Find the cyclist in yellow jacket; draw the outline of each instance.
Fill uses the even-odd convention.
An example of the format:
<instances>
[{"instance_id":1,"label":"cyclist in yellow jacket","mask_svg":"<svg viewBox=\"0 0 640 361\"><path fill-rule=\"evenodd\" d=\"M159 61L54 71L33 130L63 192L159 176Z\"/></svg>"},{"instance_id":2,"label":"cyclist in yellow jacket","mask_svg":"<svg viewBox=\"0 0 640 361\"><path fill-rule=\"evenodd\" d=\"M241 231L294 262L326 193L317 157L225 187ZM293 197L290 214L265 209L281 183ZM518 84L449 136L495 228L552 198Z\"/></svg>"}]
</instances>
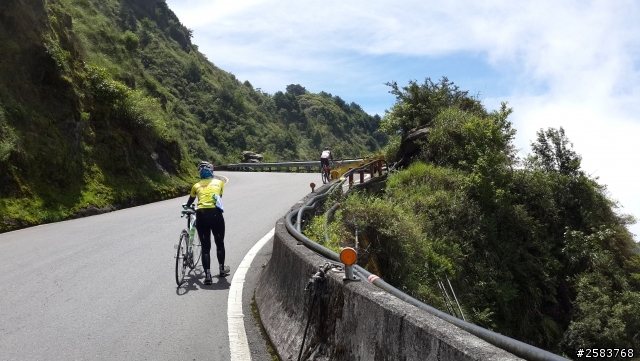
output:
<instances>
[{"instance_id":1,"label":"cyclist in yellow jacket","mask_svg":"<svg viewBox=\"0 0 640 361\"><path fill-rule=\"evenodd\" d=\"M197 165L201 180L193 185L187 202L183 207L188 207L194 202L196 197L198 200L196 214L196 227L202 246L202 262L205 273L205 284L212 284L212 278L210 267L211 234L213 233L216 249L217 258L219 265L219 275L224 278L229 272L229 268L224 266L225 256L224 238L225 234L225 223L223 215L224 210L221 199L224 188L224 183L220 180L213 178L213 164L203 161Z\"/></svg>"}]
</instances>

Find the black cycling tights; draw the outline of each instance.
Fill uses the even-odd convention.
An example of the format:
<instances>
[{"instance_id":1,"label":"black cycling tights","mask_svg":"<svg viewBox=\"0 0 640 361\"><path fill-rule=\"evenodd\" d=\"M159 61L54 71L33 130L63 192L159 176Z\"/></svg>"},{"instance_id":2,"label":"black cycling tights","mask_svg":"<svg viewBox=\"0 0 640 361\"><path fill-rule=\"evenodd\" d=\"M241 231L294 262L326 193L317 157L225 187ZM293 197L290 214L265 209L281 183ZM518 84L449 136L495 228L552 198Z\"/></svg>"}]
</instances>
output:
<instances>
[{"instance_id":1,"label":"black cycling tights","mask_svg":"<svg viewBox=\"0 0 640 361\"><path fill-rule=\"evenodd\" d=\"M221 211L216 208L206 208L196 210L196 227L202 246L202 263L205 270L210 269L211 234L213 233L214 239L216 246L217 259L220 265L224 265L225 257L224 237L225 235L225 222Z\"/></svg>"}]
</instances>

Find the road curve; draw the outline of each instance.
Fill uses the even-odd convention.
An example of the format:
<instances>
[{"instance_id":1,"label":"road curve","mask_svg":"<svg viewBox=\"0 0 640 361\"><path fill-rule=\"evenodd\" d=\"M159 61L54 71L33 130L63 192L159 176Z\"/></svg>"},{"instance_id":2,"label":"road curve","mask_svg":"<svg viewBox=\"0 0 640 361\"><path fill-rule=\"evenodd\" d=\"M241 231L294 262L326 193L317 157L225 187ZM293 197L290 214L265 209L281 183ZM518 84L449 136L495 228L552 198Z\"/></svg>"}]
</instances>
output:
<instances>
[{"instance_id":1,"label":"road curve","mask_svg":"<svg viewBox=\"0 0 640 361\"><path fill-rule=\"evenodd\" d=\"M174 255L179 233L186 223L180 216L181 204L186 201L187 196L95 216L29 228L0 235L0 360L70 360L120 359L135 360L230 360L227 318L227 302L231 280L240 262L251 247L274 227L275 223L293 205L310 191L309 182L319 183L320 174L251 173L216 172L229 178L223 198L225 207L227 264L231 266L231 274L227 279L214 277L214 285L204 286L202 277L190 277L186 285L177 290L174 277ZM245 317L250 317L250 310L244 310ZM216 265L214 249L211 263Z\"/></svg>"}]
</instances>

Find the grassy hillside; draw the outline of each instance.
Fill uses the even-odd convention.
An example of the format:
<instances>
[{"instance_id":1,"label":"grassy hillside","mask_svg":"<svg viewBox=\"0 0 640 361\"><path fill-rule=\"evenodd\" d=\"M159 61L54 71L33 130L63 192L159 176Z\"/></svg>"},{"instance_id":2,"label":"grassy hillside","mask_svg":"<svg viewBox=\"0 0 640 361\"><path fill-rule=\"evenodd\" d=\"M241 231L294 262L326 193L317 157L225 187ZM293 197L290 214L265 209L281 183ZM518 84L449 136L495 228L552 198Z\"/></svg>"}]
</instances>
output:
<instances>
[{"instance_id":1,"label":"grassy hillside","mask_svg":"<svg viewBox=\"0 0 640 361\"><path fill-rule=\"evenodd\" d=\"M404 88L390 83L398 101L381 124L393 134L404 134L413 127L427 126L430 132L413 164L389 177L383 194L375 196L355 195L345 201L330 226L331 241L327 245L338 251L340 247L355 245L355 233L359 235L359 263L405 292L441 310L459 315L456 306L450 309L438 283L451 281L467 320L510 337L571 357L584 344L637 349L640 345L640 257L627 226L635 219L619 213L616 203L608 198L606 187L580 169L581 157L573 151L569 140L562 129L541 130L532 145L532 153L524 159L517 158L512 142L515 132L508 120L511 111L504 103L500 110L489 112L477 101L445 79L439 82L411 83ZM324 243L324 217L318 217L308 231L310 237Z\"/></svg>"},{"instance_id":2,"label":"grassy hillside","mask_svg":"<svg viewBox=\"0 0 640 361\"><path fill-rule=\"evenodd\" d=\"M203 158L218 164L240 161L243 149L262 153L267 161L316 158L321 146L333 146L337 156L349 157L377 151L388 140L385 134L375 133L381 118L368 115L355 103L347 104L336 95L308 93L301 85L291 85L284 91L272 95L253 89L249 81L241 82L233 75L216 67L191 42L191 33L162 0L5 0L0 5L0 195L1 231L164 198L181 194L192 180L195 162Z\"/></svg>"}]
</instances>

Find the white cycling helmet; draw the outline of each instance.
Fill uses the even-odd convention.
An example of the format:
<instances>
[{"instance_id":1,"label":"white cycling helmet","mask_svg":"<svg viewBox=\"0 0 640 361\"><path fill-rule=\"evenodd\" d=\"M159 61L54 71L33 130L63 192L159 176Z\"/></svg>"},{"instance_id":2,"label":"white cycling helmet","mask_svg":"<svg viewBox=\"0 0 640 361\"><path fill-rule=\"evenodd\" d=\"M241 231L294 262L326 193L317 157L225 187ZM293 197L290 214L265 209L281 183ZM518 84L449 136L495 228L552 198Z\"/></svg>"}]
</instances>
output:
<instances>
[{"instance_id":1,"label":"white cycling helmet","mask_svg":"<svg viewBox=\"0 0 640 361\"><path fill-rule=\"evenodd\" d=\"M213 172L214 168L212 164L206 161L201 161L197 166L198 171L201 171L205 169L210 171Z\"/></svg>"}]
</instances>

